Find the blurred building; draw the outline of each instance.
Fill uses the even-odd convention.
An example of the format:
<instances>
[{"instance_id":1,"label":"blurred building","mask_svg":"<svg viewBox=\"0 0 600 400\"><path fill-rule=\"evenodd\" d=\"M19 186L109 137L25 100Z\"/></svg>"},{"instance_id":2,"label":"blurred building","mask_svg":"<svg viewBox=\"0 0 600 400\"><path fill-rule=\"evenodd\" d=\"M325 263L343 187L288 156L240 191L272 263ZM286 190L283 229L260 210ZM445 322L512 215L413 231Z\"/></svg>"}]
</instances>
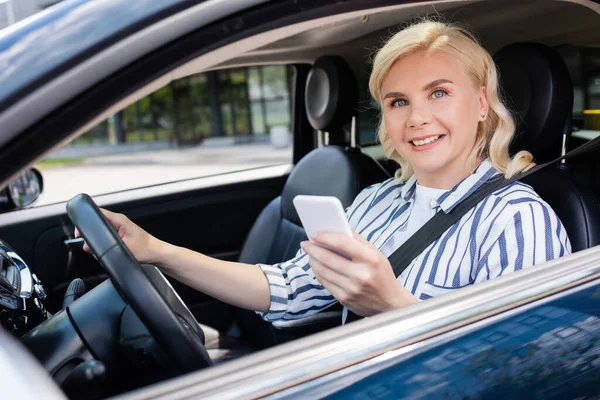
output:
<instances>
[{"instance_id":1,"label":"blurred building","mask_svg":"<svg viewBox=\"0 0 600 400\"><path fill-rule=\"evenodd\" d=\"M228 138L227 142L252 142L267 139L273 127L284 127L291 130L291 88L295 70L294 66L278 65L265 65L204 72L176 80L132 104L73 141L72 145L93 145L162 142L177 146L194 145L209 138Z\"/></svg>"}]
</instances>

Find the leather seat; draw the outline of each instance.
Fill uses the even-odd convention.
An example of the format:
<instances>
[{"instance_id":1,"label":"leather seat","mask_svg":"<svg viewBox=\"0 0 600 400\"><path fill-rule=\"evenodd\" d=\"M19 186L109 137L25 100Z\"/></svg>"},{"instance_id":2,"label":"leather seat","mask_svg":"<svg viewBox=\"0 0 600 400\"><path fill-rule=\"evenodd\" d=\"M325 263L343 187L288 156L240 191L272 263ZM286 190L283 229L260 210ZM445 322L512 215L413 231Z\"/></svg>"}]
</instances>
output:
<instances>
[{"instance_id":1,"label":"leather seat","mask_svg":"<svg viewBox=\"0 0 600 400\"><path fill-rule=\"evenodd\" d=\"M356 112L358 97L358 85L352 70L341 57L325 56L315 62L307 78L305 103L308 118L314 130L326 132L330 145L319 147L302 158L293 169L280 196L270 202L260 214L250 231L240 254L239 261L250 264L264 263L273 264L291 259L298 252L300 241L307 239L292 202L294 197L299 194L325 195L338 197L344 207L348 207L361 190L370 185L388 179L389 175L376 161L362 153L359 148L346 146L351 142L348 126ZM278 331L252 311L236 309L235 319L243 340L255 348L267 347L288 339L339 324L341 320L341 308L337 311L328 310L330 318L317 317L299 322L288 330ZM220 357L234 357L247 349L235 350L239 342L208 328L205 332L210 355ZM228 352L223 347L229 347L233 350ZM313 137L315 132L306 132ZM211 352L210 346L216 351Z\"/></svg>"},{"instance_id":2,"label":"leather seat","mask_svg":"<svg viewBox=\"0 0 600 400\"><path fill-rule=\"evenodd\" d=\"M500 74L500 80L504 95L510 108L516 113L517 127L515 139L511 145L511 154L525 148L533 154L537 163L547 162L560 156L564 134L570 135L572 126L573 89L568 70L560 56L551 48L542 44L526 43L517 43L506 46L497 53L494 58ZM566 229L574 252L600 244L600 208L597 200L588 188L578 178L579 172L568 163L550 166L525 178L523 182L532 186L536 191L556 212ZM578 168L585 168L579 164Z\"/></svg>"}]
</instances>

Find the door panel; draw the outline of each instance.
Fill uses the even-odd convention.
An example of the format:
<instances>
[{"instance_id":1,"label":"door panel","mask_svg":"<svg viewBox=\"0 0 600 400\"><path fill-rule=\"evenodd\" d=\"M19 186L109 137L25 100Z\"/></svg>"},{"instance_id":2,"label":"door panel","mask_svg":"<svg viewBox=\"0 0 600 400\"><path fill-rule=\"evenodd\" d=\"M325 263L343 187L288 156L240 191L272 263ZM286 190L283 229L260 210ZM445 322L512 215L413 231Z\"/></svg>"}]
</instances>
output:
<instances>
[{"instance_id":1,"label":"door panel","mask_svg":"<svg viewBox=\"0 0 600 400\"><path fill-rule=\"evenodd\" d=\"M131 193L143 193L144 189L130 191L127 200L122 202L111 202L106 208L125 214L147 231L163 240L226 260L236 260L249 230L261 211L269 202L280 194L288 175L277 176L166 194L160 196L132 198ZM52 313L60 309L66 287L76 277L85 279L87 291L106 278L103 269L93 257L79 248L69 248L64 244L65 240L73 237L73 227L66 214L64 204L18 211L0 215L0 236L19 253L42 281L48 293L47 307ZM229 307L175 281L174 286L200 321L216 327L226 328L225 314L230 312ZM97 200L105 197L100 195Z\"/></svg>"},{"instance_id":2,"label":"door panel","mask_svg":"<svg viewBox=\"0 0 600 400\"><path fill-rule=\"evenodd\" d=\"M365 398L374 399L403 398L452 399L532 399L597 398L599 382L600 344L600 281L596 281L558 295L551 300L542 299L535 307L526 307L490 317L487 323L473 329L460 329L447 336L447 340L426 339L409 351L391 352L389 356L365 363L363 369L352 366L346 371L338 371L328 378L304 386L306 390L297 388L290 397L283 395L278 398L319 398L332 399Z\"/></svg>"}]
</instances>

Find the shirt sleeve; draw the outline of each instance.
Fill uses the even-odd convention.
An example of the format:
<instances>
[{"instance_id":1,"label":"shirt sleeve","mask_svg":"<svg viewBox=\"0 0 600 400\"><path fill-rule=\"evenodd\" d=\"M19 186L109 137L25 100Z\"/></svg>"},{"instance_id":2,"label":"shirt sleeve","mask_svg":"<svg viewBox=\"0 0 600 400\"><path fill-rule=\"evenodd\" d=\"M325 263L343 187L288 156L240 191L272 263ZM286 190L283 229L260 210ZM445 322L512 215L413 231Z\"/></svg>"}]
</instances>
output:
<instances>
[{"instance_id":1,"label":"shirt sleeve","mask_svg":"<svg viewBox=\"0 0 600 400\"><path fill-rule=\"evenodd\" d=\"M520 204L514 207L514 211L499 235L495 235L481 247L486 250L481 256L472 275L475 283L491 279L515 271L558 258L571 253L571 246L565 229L555 212L545 203L541 201L533 201Z\"/></svg>"},{"instance_id":2,"label":"shirt sleeve","mask_svg":"<svg viewBox=\"0 0 600 400\"><path fill-rule=\"evenodd\" d=\"M303 318L317 313L335 304L337 301L329 291L318 282L310 266L310 258L301 248L293 259L273 265L258 264L267 278L270 289L270 306L267 313L257 312L265 321L276 322L282 320L291 320ZM356 229L356 219L350 217L358 206L362 207L378 185L373 185L363 190L356 198L353 203L346 211L352 230Z\"/></svg>"}]
</instances>

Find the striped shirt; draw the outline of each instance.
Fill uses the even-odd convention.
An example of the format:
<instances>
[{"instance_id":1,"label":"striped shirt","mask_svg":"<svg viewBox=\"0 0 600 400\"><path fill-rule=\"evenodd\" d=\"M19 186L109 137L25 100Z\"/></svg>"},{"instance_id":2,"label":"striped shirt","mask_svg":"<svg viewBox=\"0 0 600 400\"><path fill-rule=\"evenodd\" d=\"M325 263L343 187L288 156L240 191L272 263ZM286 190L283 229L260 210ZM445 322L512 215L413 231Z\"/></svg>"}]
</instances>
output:
<instances>
[{"instance_id":1,"label":"striped shirt","mask_svg":"<svg viewBox=\"0 0 600 400\"><path fill-rule=\"evenodd\" d=\"M571 253L571 246L564 227L551 207L539 197L531 187L519 182L515 182L486 197L415 258L398 278L398 282L418 299L422 300L451 292L457 289L563 256ZM409 220L414 202L417 178L413 175L408 181L401 183L392 178L364 189L346 211L351 228L376 246L380 250L396 232L400 232ZM277 326L279 321L298 319L320 312L338 301L319 283L311 269L308 256L301 249L292 260L273 265L259 264L269 281L271 298L269 311L260 315ZM440 196L431 204L435 211L448 213L485 182L499 173L488 160L483 160L474 173Z\"/></svg>"}]
</instances>

